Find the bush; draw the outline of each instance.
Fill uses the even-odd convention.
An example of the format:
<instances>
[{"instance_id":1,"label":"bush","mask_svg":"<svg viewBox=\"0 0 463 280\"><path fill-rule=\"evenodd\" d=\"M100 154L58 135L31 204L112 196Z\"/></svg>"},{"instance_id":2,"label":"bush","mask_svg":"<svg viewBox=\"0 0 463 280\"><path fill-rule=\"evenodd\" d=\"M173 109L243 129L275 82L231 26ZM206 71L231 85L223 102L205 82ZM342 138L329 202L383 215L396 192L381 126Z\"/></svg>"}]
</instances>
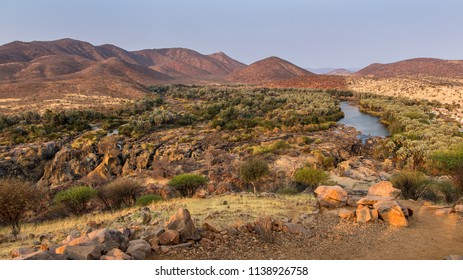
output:
<instances>
[{"instance_id":1,"label":"bush","mask_svg":"<svg viewBox=\"0 0 463 280\"><path fill-rule=\"evenodd\" d=\"M304 168L297 170L294 175L294 179L296 183L296 187L300 192L303 191L308 188L313 191L316 187L317 188L319 184L328 180L329 176L323 170L312 168L304 167Z\"/></svg>"},{"instance_id":2,"label":"bush","mask_svg":"<svg viewBox=\"0 0 463 280\"><path fill-rule=\"evenodd\" d=\"M436 184L436 188L438 192L442 197L445 202L449 204L453 203L458 199L459 195L458 189L456 187L451 181L441 181Z\"/></svg>"},{"instance_id":3,"label":"bush","mask_svg":"<svg viewBox=\"0 0 463 280\"><path fill-rule=\"evenodd\" d=\"M25 181L18 179L8 178L10 179L0 179L0 222L10 227L13 235L17 236L20 232L21 228L21 223L26 212L33 210L36 205L40 202L40 193L33 186L33 185Z\"/></svg>"},{"instance_id":4,"label":"bush","mask_svg":"<svg viewBox=\"0 0 463 280\"><path fill-rule=\"evenodd\" d=\"M173 177L168 183L169 186L172 187L181 193L182 196L187 197L192 197L198 188L199 188L203 186L207 183L207 179L200 175L194 174L181 174L183 175L178 175Z\"/></svg>"},{"instance_id":5,"label":"bush","mask_svg":"<svg viewBox=\"0 0 463 280\"><path fill-rule=\"evenodd\" d=\"M143 188L143 187L139 181L131 178L118 178L113 181L109 183L102 187L98 193L98 196L105 205L107 209L120 209L124 205L128 207L134 205Z\"/></svg>"},{"instance_id":6,"label":"bush","mask_svg":"<svg viewBox=\"0 0 463 280\"><path fill-rule=\"evenodd\" d=\"M411 199L416 200L420 198L427 190L428 184L429 186L429 181L423 173L415 171L402 171L393 175L390 180L393 185L397 188L401 190L402 196L406 199Z\"/></svg>"},{"instance_id":7,"label":"bush","mask_svg":"<svg viewBox=\"0 0 463 280\"><path fill-rule=\"evenodd\" d=\"M457 188L459 193L463 193L463 144L461 144L456 146L452 149L445 151L440 151L433 154L432 158L437 168L449 175L449 176L454 183Z\"/></svg>"},{"instance_id":8,"label":"bush","mask_svg":"<svg viewBox=\"0 0 463 280\"><path fill-rule=\"evenodd\" d=\"M55 202L59 204L63 204L72 214L79 215L85 213L88 209L88 204L92 198L96 196L97 191L92 188L88 186L77 186L69 189L58 192L55 197Z\"/></svg>"},{"instance_id":9,"label":"bush","mask_svg":"<svg viewBox=\"0 0 463 280\"><path fill-rule=\"evenodd\" d=\"M240 167L240 175L241 179L248 183L250 183L253 187L254 194L255 193L257 193L257 189L255 183L262 177L268 174L269 172L269 168L267 162L257 159L251 159L247 161Z\"/></svg>"},{"instance_id":10,"label":"bush","mask_svg":"<svg viewBox=\"0 0 463 280\"><path fill-rule=\"evenodd\" d=\"M154 202L158 202L163 200L161 196L152 194L147 194L149 195L143 195L139 197L136 201L136 205L139 206L147 206L153 203Z\"/></svg>"}]
</instances>

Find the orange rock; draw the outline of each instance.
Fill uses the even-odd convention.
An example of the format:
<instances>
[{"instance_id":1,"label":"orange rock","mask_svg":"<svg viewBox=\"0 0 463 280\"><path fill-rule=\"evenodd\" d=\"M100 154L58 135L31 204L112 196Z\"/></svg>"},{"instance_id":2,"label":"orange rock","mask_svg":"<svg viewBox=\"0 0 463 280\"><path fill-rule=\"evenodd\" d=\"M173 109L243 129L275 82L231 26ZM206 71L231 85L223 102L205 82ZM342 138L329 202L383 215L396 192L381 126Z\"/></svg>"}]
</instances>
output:
<instances>
[{"instance_id":1,"label":"orange rock","mask_svg":"<svg viewBox=\"0 0 463 280\"><path fill-rule=\"evenodd\" d=\"M400 206L396 201L381 201L376 203L372 206L378 211L379 217L380 217L389 224L396 227L404 227L408 226L408 221L405 216Z\"/></svg>"},{"instance_id":2,"label":"orange rock","mask_svg":"<svg viewBox=\"0 0 463 280\"><path fill-rule=\"evenodd\" d=\"M395 198L399 196L401 192L399 189L394 188L391 182L386 181L382 181L378 183L377 183L370 187L368 191L368 195L378 196L393 197Z\"/></svg>"}]
</instances>

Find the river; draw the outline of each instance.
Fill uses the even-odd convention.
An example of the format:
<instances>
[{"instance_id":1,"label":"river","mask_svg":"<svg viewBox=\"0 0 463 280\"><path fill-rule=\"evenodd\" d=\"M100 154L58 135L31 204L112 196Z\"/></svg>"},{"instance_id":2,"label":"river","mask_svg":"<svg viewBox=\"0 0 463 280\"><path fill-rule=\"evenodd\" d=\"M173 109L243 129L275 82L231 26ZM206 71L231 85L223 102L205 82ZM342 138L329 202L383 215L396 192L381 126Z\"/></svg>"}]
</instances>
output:
<instances>
[{"instance_id":1,"label":"river","mask_svg":"<svg viewBox=\"0 0 463 280\"><path fill-rule=\"evenodd\" d=\"M379 117L374 116L361 112L358 107L350 104L346 101L340 102L340 106L345 115L346 116L337 123L342 124L350 126L355 128L363 134L361 138L376 136L383 137L389 136L390 134L385 125L381 123Z\"/></svg>"}]
</instances>

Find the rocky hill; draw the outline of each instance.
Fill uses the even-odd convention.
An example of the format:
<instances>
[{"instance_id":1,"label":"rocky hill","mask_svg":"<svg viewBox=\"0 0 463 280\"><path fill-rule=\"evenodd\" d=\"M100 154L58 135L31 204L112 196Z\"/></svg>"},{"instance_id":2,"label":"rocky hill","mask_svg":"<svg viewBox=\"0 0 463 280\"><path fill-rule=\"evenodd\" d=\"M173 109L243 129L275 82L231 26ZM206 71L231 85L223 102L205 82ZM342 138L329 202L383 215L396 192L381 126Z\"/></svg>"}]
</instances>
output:
<instances>
[{"instance_id":1,"label":"rocky hill","mask_svg":"<svg viewBox=\"0 0 463 280\"><path fill-rule=\"evenodd\" d=\"M287 79L298 77L309 76L313 76L316 75L287 61L277 57L270 57L265 59L258 61L239 71L231 75L230 79L237 82L246 83L265 83Z\"/></svg>"},{"instance_id":2,"label":"rocky hill","mask_svg":"<svg viewBox=\"0 0 463 280\"><path fill-rule=\"evenodd\" d=\"M442 77L463 77L463 60L446 60L431 58L417 58L386 64L375 63L360 70L355 74L358 76L363 76L379 78L420 75Z\"/></svg>"}]
</instances>

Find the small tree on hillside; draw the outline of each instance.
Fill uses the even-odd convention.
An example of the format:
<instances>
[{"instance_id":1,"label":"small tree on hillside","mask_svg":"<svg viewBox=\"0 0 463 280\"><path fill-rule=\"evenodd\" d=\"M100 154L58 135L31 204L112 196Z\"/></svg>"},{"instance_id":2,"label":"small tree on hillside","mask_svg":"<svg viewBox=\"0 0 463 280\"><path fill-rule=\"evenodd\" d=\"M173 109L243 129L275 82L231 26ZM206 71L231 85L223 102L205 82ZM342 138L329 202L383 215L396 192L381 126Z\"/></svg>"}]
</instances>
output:
<instances>
[{"instance_id":1,"label":"small tree on hillside","mask_svg":"<svg viewBox=\"0 0 463 280\"><path fill-rule=\"evenodd\" d=\"M257 193L256 183L259 179L263 177L269 173L269 168L267 162L257 159L251 159L247 161L240 167L240 175L241 179L245 181L246 183L250 183L253 187L254 194L255 193Z\"/></svg>"},{"instance_id":2,"label":"small tree on hillside","mask_svg":"<svg viewBox=\"0 0 463 280\"><path fill-rule=\"evenodd\" d=\"M182 196L187 197L192 197L195 193L197 189L201 187L206 185L207 181L207 179L200 175L194 174L182 174L180 175L174 176L168 183L169 186L172 187L181 193Z\"/></svg>"},{"instance_id":3,"label":"small tree on hillside","mask_svg":"<svg viewBox=\"0 0 463 280\"><path fill-rule=\"evenodd\" d=\"M1 222L7 225L11 228L13 236L17 237L21 230L21 223L27 211L33 210L38 203L40 198L40 194L31 183L18 179L8 178L10 179L0 179L0 218Z\"/></svg>"},{"instance_id":4,"label":"small tree on hillside","mask_svg":"<svg viewBox=\"0 0 463 280\"><path fill-rule=\"evenodd\" d=\"M72 214L79 215L84 213L87 211L90 200L96 196L97 191L89 186L77 186L69 189L58 192L55 197L55 202L63 204Z\"/></svg>"}]
</instances>

